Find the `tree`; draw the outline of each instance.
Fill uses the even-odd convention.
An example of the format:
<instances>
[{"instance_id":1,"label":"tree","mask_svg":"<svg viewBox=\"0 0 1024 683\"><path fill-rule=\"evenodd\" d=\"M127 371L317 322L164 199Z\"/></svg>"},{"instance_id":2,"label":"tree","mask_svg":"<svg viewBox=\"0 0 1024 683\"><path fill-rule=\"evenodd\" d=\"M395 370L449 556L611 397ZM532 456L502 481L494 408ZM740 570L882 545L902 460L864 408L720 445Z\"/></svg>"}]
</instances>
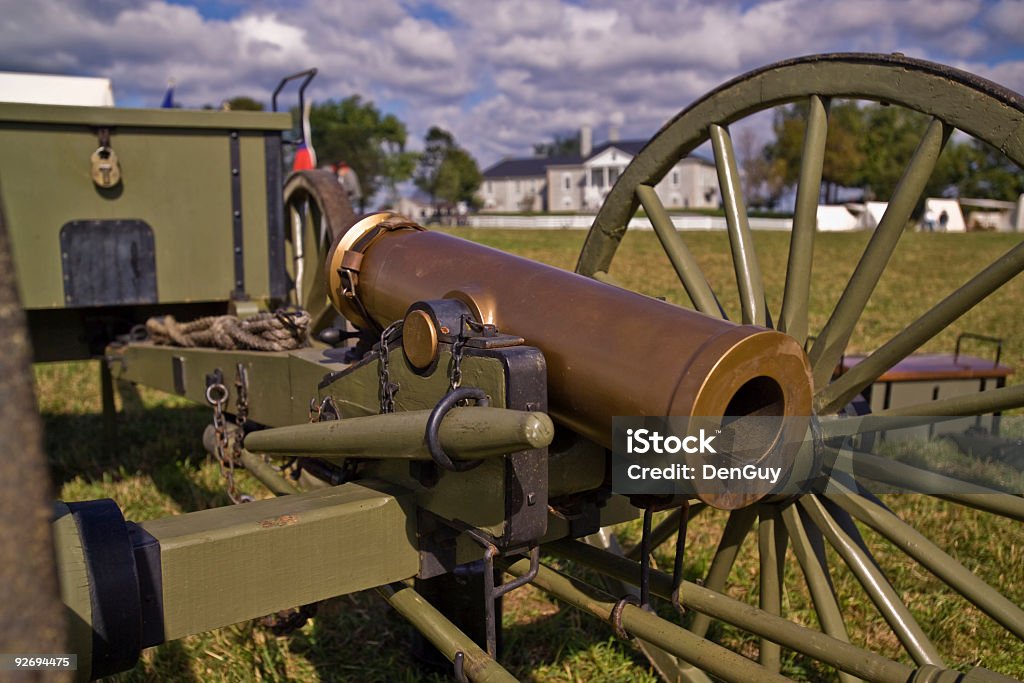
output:
<instances>
[{"instance_id":1,"label":"tree","mask_svg":"<svg viewBox=\"0 0 1024 683\"><path fill-rule=\"evenodd\" d=\"M253 98L246 96L237 96L230 99L226 100L225 104L227 109L231 111L265 111L265 105Z\"/></svg>"},{"instance_id":2,"label":"tree","mask_svg":"<svg viewBox=\"0 0 1024 683\"><path fill-rule=\"evenodd\" d=\"M580 155L580 140L577 134L570 133L565 135L555 134L553 142L544 142L533 144L533 150L535 155L547 158L565 156L576 156Z\"/></svg>"},{"instance_id":3,"label":"tree","mask_svg":"<svg viewBox=\"0 0 1024 683\"><path fill-rule=\"evenodd\" d=\"M929 119L926 115L901 107L840 101L831 105L822 180L829 201L835 201L836 187L861 187L865 199L891 197L925 132ZM924 189L915 213L921 213L925 197L955 194L962 196L1014 200L1024 191L1024 178L1016 167L999 151L977 140L958 141L954 138L948 141ZM806 105L792 105L777 110L773 126L776 140L764 147L763 157L772 162L766 173L788 186L798 181L807 109ZM759 169L756 159L747 173L756 177Z\"/></svg>"},{"instance_id":4,"label":"tree","mask_svg":"<svg viewBox=\"0 0 1024 683\"><path fill-rule=\"evenodd\" d=\"M752 128L743 128L736 137L736 147L742 173L744 195L750 207L760 207L771 208L779 201L786 188L784 161L769 158L756 133Z\"/></svg>"},{"instance_id":5,"label":"tree","mask_svg":"<svg viewBox=\"0 0 1024 683\"><path fill-rule=\"evenodd\" d=\"M863 114L855 101L833 102L830 111L824 164L822 171L822 182L828 201L835 201L837 189L842 186L851 187L859 186L861 178L860 173L865 157L861 144L863 125ZM777 109L773 125L776 139L765 148L765 156L771 170L785 185L793 184L798 181L803 153L803 141L809 109L804 102Z\"/></svg>"},{"instance_id":6,"label":"tree","mask_svg":"<svg viewBox=\"0 0 1024 683\"><path fill-rule=\"evenodd\" d=\"M438 197L451 204L455 204L462 201L474 206L477 202L476 195L482 181L482 175L475 160L470 154L460 147L455 147L449 151L441 165L438 174L438 180L436 193Z\"/></svg>"},{"instance_id":7,"label":"tree","mask_svg":"<svg viewBox=\"0 0 1024 683\"><path fill-rule=\"evenodd\" d=\"M997 149L977 139L973 139L957 145L950 155L949 164L952 168L954 177L949 184L955 186L958 197L985 198L1010 201L1016 201L1024 191L1024 176L1016 165Z\"/></svg>"},{"instance_id":8,"label":"tree","mask_svg":"<svg viewBox=\"0 0 1024 683\"><path fill-rule=\"evenodd\" d=\"M312 105L310 115L313 146L321 163L336 164L341 161L347 162L357 174L362 194L359 209L364 212L367 202L383 187L387 187L394 196L397 183L409 178L415 166L415 155L404 150L407 134L405 124L392 114L383 115L371 100L364 102L358 94L339 100L330 100Z\"/></svg>"},{"instance_id":9,"label":"tree","mask_svg":"<svg viewBox=\"0 0 1024 683\"><path fill-rule=\"evenodd\" d=\"M432 203L436 204L438 199L453 204L462 201L472 204L476 203L476 194L482 181L482 175L475 160L469 153L457 145L451 133L437 126L431 126L425 137L425 150L420 156L414 180L417 186L431 196Z\"/></svg>"},{"instance_id":10,"label":"tree","mask_svg":"<svg viewBox=\"0 0 1024 683\"><path fill-rule=\"evenodd\" d=\"M929 116L905 108L872 104L861 109L863 118L861 145L864 154L862 159L858 184L864 188L866 199L891 197L926 129ZM944 185L949 184L940 177L945 174L937 171L933 174L923 195L941 194Z\"/></svg>"},{"instance_id":11,"label":"tree","mask_svg":"<svg viewBox=\"0 0 1024 683\"><path fill-rule=\"evenodd\" d=\"M417 187L430 195L432 204L436 203L439 175L440 168L449 150L456 146L452 133L433 125L428 131L424 139L424 150L420 155L414 177L414 181Z\"/></svg>"}]
</instances>

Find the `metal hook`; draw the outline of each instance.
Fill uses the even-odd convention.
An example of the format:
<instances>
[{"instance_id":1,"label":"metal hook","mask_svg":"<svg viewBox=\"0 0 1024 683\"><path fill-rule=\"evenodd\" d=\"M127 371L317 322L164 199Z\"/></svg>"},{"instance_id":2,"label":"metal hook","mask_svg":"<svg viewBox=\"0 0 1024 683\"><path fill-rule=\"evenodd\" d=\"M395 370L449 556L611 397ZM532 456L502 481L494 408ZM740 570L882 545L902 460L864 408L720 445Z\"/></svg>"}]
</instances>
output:
<instances>
[{"instance_id":1,"label":"metal hook","mask_svg":"<svg viewBox=\"0 0 1024 683\"><path fill-rule=\"evenodd\" d=\"M429 453L436 464L446 470L462 472L474 468L481 464L483 460L454 462L441 446L439 431L441 422L446 414L462 400L471 399L476 400L478 406L489 406L489 400L485 392L480 389L467 387L453 390L441 399L431 412L428 418L425 433L425 438Z\"/></svg>"},{"instance_id":2,"label":"metal hook","mask_svg":"<svg viewBox=\"0 0 1024 683\"><path fill-rule=\"evenodd\" d=\"M616 602L611 611L609 619L617 636L623 640L627 640L631 637L624 629L621 622L623 609L628 604L638 607L638 600L632 595L626 595Z\"/></svg>"},{"instance_id":3,"label":"metal hook","mask_svg":"<svg viewBox=\"0 0 1024 683\"><path fill-rule=\"evenodd\" d=\"M680 615L685 615L685 609L682 605L680 595L683 578L683 562L690 508L689 500L685 500L681 507L679 529L677 534L676 549L674 561L671 600L672 605Z\"/></svg>"},{"instance_id":4,"label":"metal hook","mask_svg":"<svg viewBox=\"0 0 1024 683\"><path fill-rule=\"evenodd\" d=\"M453 662L453 670L455 679L461 683L469 683L469 680L466 676L464 670L464 665L465 655L461 650L456 652Z\"/></svg>"}]
</instances>

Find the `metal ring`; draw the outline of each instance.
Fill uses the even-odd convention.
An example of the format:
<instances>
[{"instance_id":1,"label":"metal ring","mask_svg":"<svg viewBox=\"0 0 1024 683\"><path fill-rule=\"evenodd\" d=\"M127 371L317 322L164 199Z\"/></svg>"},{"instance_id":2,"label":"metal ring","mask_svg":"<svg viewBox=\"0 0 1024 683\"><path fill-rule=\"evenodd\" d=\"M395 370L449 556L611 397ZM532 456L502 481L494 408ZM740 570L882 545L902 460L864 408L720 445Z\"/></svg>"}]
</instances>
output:
<instances>
[{"instance_id":1,"label":"metal ring","mask_svg":"<svg viewBox=\"0 0 1024 683\"><path fill-rule=\"evenodd\" d=\"M425 433L425 438L428 450L434 462L439 466L449 471L466 471L480 465L483 460L469 461L454 461L446 454L441 446L439 432L441 422L445 415L462 400L474 399L478 406L489 406L490 402L485 392L477 388L467 387L455 389L443 397L433 409L428 418Z\"/></svg>"},{"instance_id":2,"label":"metal ring","mask_svg":"<svg viewBox=\"0 0 1024 683\"><path fill-rule=\"evenodd\" d=\"M212 383L206 389L205 395L207 402L211 405L223 405L227 400L229 394L227 389L223 383ZM220 398L214 398L219 394Z\"/></svg>"},{"instance_id":3,"label":"metal ring","mask_svg":"<svg viewBox=\"0 0 1024 683\"><path fill-rule=\"evenodd\" d=\"M624 629L621 622L623 609L628 604L639 607L637 598L632 595L626 595L616 602L611 611L609 619L617 636L623 640L627 640L631 637Z\"/></svg>"}]
</instances>

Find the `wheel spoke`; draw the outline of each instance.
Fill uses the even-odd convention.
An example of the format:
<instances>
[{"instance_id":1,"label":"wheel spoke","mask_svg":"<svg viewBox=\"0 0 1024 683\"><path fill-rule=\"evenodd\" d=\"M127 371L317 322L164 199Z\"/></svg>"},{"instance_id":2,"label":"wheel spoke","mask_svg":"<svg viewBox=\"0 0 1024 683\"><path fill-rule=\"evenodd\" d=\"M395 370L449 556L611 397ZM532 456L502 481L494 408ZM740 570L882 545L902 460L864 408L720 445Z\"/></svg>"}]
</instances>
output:
<instances>
[{"instance_id":1,"label":"wheel spoke","mask_svg":"<svg viewBox=\"0 0 1024 683\"><path fill-rule=\"evenodd\" d=\"M616 610L617 599L594 587L564 575L542 564L531 583L551 595L602 620L610 621L618 610L619 622L624 630L724 680L740 682L753 680L764 681L790 681L780 675L769 671L739 654L707 641L664 619L635 605L627 604ZM506 562L505 570L514 576L523 577L530 569L529 559L510 564ZM623 559L634 567L635 563ZM604 552L591 547L599 553Z\"/></svg>"},{"instance_id":2,"label":"wheel spoke","mask_svg":"<svg viewBox=\"0 0 1024 683\"><path fill-rule=\"evenodd\" d=\"M825 387L846 348L863 310L888 262L917 202L920 197L951 131L951 127L933 118L900 181L873 235L831 316L812 347L809 355L816 387Z\"/></svg>"},{"instance_id":3,"label":"wheel spoke","mask_svg":"<svg viewBox=\"0 0 1024 683\"><path fill-rule=\"evenodd\" d=\"M797 191L786 278L779 329L793 337L802 345L806 342L808 331L808 307L813 255L813 248L827 134L827 119L828 101L816 95L809 97L809 112L805 134L800 173Z\"/></svg>"},{"instance_id":4,"label":"wheel spoke","mask_svg":"<svg viewBox=\"0 0 1024 683\"><path fill-rule=\"evenodd\" d=\"M879 505L871 503L836 483L839 493L828 494L827 498L879 533L1019 638L1024 639L1024 611L1015 605L897 516Z\"/></svg>"},{"instance_id":5,"label":"wheel spoke","mask_svg":"<svg viewBox=\"0 0 1024 683\"><path fill-rule=\"evenodd\" d=\"M916 491L1024 522L1024 498L908 465L895 460L857 451L850 453L854 470L857 479L866 478L904 490Z\"/></svg>"},{"instance_id":6,"label":"wheel spoke","mask_svg":"<svg viewBox=\"0 0 1024 683\"><path fill-rule=\"evenodd\" d=\"M845 405L886 371L936 335L1003 285L1024 270L1024 242L1015 246L957 290L941 301L874 352L820 392L819 402L821 412L834 412Z\"/></svg>"},{"instance_id":7,"label":"wheel spoke","mask_svg":"<svg viewBox=\"0 0 1024 683\"><path fill-rule=\"evenodd\" d=\"M815 495L801 497L800 502L813 522L842 557L912 658L919 665L929 664L943 666L942 659L899 596L861 544L844 531L834 517Z\"/></svg>"},{"instance_id":8,"label":"wheel spoke","mask_svg":"<svg viewBox=\"0 0 1024 683\"><path fill-rule=\"evenodd\" d=\"M1024 499L1019 496L997 492L993 493L985 493L966 492L962 493L949 493L936 495L936 497L968 507L1024 522Z\"/></svg>"},{"instance_id":9,"label":"wheel spoke","mask_svg":"<svg viewBox=\"0 0 1024 683\"><path fill-rule=\"evenodd\" d=\"M1024 406L1024 384L986 391L889 409L863 416L849 417L842 416L822 419L820 423L823 438L827 439L934 424L958 418L989 414Z\"/></svg>"},{"instance_id":10,"label":"wheel spoke","mask_svg":"<svg viewBox=\"0 0 1024 683\"><path fill-rule=\"evenodd\" d=\"M681 593L683 606L763 637L771 638L782 646L869 680L890 683L905 683L913 676L913 670L907 666L774 615L703 586L690 582L684 582ZM553 554L585 565L601 573L626 581L634 580L636 575L636 563L577 541L560 540L546 546ZM668 574L657 570L651 570L651 592L662 599L670 599L673 579ZM519 563L524 573L528 563L524 560Z\"/></svg>"},{"instance_id":11,"label":"wheel spoke","mask_svg":"<svg viewBox=\"0 0 1024 683\"><path fill-rule=\"evenodd\" d=\"M785 554L788 540L780 518L777 506L763 506L760 514L758 530L758 541L760 565L759 607L770 614L781 616ZM781 649L778 644L762 637L760 643L759 662L771 671L778 672L781 666Z\"/></svg>"},{"instance_id":12,"label":"wheel spoke","mask_svg":"<svg viewBox=\"0 0 1024 683\"><path fill-rule=\"evenodd\" d=\"M839 607L828 571L820 532L812 527L811 531L814 535L813 542L801 518L800 509L795 505L790 505L783 510L782 515L789 536L792 540L794 552L803 572L813 603L824 633L845 642L849 642L849 636ZM844 672L840 672L839 677L842 683L855 683L858 679Z\"/></svg>"},{"instance_id":13,"label":"wheel spoke","mask_svg":"<svg viewBox=\"0 0 1024 683\"><path fill-rule=\"evenodd\" d=\"M713 123L709 128L726 218L740 298L743 324L769 326L765 300L763 281L758 263L742 194L739 174L731 138L727 128Z\"/></svg>"},{"instance_id":14,"label":"wheel spoke","mask_svg":"<svg viewBox=\"0 0 1024 683\"><path fill-rule=\"evenodd\" d=\"M727 523L705 579L704 585L710 590L721 593L734 564L741 546L756 517L756 510L752 508L744 508L732 512ZM689 629L702 638L706 633L710 625L710 617L704 614L697 614Z\"/></svg>"},{"instance_id":15,"label":"wheel spoke","mask_svg":"<svg viewBox=\"0 0 1024 683\"><path fill-rule=\"evenodd\" d=\"M626 288L623 284L605 271L597 271L592 274L592 278L600 282L621 288Z\"/></svg>"},{"instance_id":16,"label":"wheel spoke","mask_svg":"<svg viewBox=\"0 0 1024 683\"><path fill-rule=\"evenodd\" d=\"M863 416L851 417L835 417L831 419L824 419L820 422L822 437L826 440L888 430L899 429L934 424L951 418L943 416L909 416L881 418L873 414Z\"/></svg>"},{"instance_id":17,"label":"wheel spoke","mask_svg":"<svg viewBox=\"0 0 1024 683\"><path fill-rule=\"evenodd\" d=\"M304 243L306 218L309 204L307 200L300 203L288 202L288 210L292 232L292 238L293 252L292 257L294 265L294 285L295 305L303 306L304 298L305 275L304 271L305 255L305 247Z\"/></svg>"},{"instance_id":18,"label":"wheel spoke","mask_svg":"<svg viewBox=\"0 0 1024 683\"><path fill-rule=\"evenodd\" d=\"M655 669L665 680L685 680L694 683L711 683L711 679L706 674L661 648L641 639L637 639L637 644ZM616 537L609 527L603 527L596 533L581 539L584 543L622 557L630 557L623 552ZM610 576L602 575L600 583L605 590L614 595L624 596L628 594L639 599L640 590L631 584ZM639 557L640 549L638 544L634 549L636 557L630 558L634 560ZM652 533L656 535L663 524L659 524ZM652 543L656 548L658 543Z\"/></svg>"},{"instance_id":19,"label":"wheel spoke","mask_svg":"<svg viewBox=\"0 0 1024 683\"><path fill-rule=\"evenodd\" d=\"M1024 384L947 398L934 401L888 409L876 412L872 415L877 418L900 416L976 416L1024 406Z\"/></svg>"},{"instance_id":20,"label":"wheel spoke","mask_svg":"<svg viewBox=\"0 0 1024 683\"><path fill-rule=\"evenodd\" d=\"M375 590L398 612L403 616L449 660L454 661L459 653L465 657L465 669L473 672L478 679L499 682L513 682L517 680L475 642L411 587L400 583L382 585Z\"/></svg>"},{"instance_id":21,"label":"wheel spoke","mask_svg":"<svg viewBox=\"0 0 1024 683\"><path fill-rule=\"evenodd\" d=\"M686 291L697 310L707 315L718 318L725 318L725 314L699 266L673 224L669 215L652 187L642 184L637 186L636 193L650 221L655 232Z\"/></svg>"}]
</instances>

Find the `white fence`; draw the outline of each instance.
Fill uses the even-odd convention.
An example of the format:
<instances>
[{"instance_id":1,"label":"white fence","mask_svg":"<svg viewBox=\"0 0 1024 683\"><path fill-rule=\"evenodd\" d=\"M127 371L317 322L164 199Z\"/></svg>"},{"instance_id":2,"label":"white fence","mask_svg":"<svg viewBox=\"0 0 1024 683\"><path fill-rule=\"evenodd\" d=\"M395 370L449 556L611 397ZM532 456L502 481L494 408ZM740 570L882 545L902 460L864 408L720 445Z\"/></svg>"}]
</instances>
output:
<instances>
[{"instance_id":1,"label":"white fence","mask_svg":"<svg viewBox=\"0 0 1024 683\"><path fill-rule=\"evenodd\" d=\"M589 229L594 219L594 215L554 215L520 216L478 214L469 217L468 224L472 227L484 228L535 229L555 230L560 229ZM726 218L718 216L682 215L672 215L671 219L675 227L680 230L709 231L726 229ZM749 218L750 228L757 230L789 231L792 227L792 219L784 218ZM636 217L629 221L628 229L652 230L649 219Z\"/></svg>"}]
</instances>

